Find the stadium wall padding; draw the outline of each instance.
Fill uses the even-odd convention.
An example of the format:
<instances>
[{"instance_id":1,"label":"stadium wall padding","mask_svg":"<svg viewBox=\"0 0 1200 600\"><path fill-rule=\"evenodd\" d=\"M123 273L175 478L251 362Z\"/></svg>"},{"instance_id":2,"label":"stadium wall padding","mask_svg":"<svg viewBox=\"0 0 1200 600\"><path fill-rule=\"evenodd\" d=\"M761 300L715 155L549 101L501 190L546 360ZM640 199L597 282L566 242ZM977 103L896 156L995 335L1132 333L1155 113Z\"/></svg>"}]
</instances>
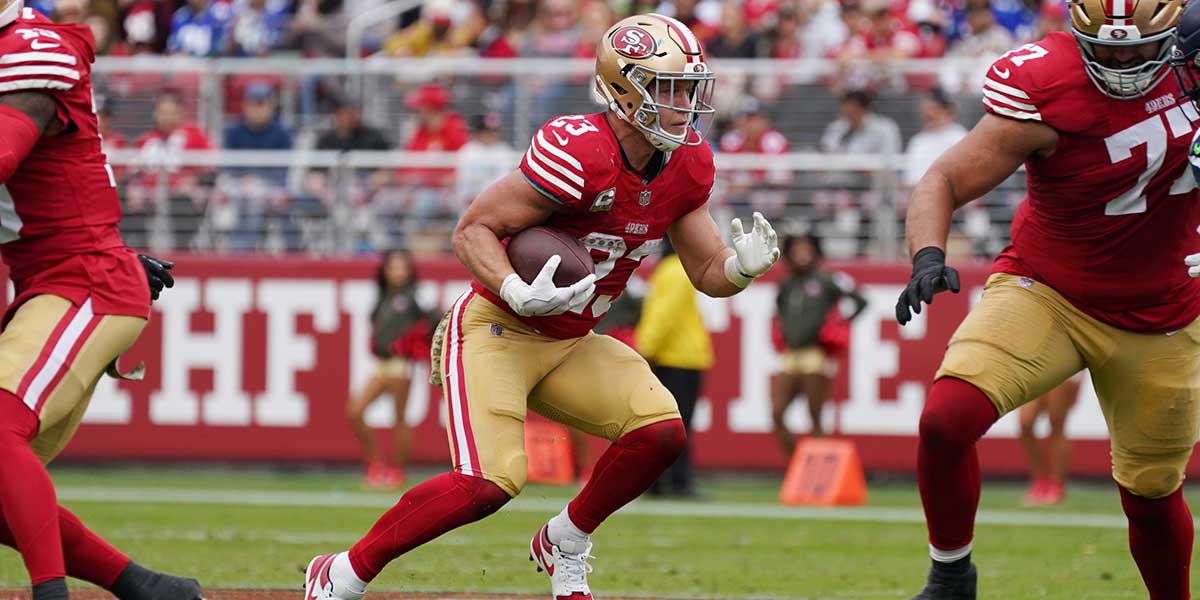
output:
<instances>
[{"instance_id":1,"label":"stadium wall padding","mask_svg":"<svg viewBox=\"0 0 1200 600\"><path fill-rule=\"evenodd\" d=\"M177 284L155 305L154 316L138 343L122 358L123 369L144 361L148 369L144 382L119 382L106 377L99 385L83 426L63 456L68 460L356 461L357 447L344 419L344 406L351 387L367 379L374 366L368 349L369 313L374 301L374 258L331 260L297 257L193 256L175 255ZM908 277L908 265L858 262L829 265L852 275L871 304L853 326L849 356L842 364L834 387L835 406L827 407L826 425L856 441L867 470L906 472L914 470L917 424L924 397L949 336L982 290L990 265L983 263L958 264L963 276L963 293L938 295L934 305L904 329L893 320L895 299ZM732 299L701 298L702 311L714 337L718 365L707 375L695 424L694 459L701 468L778 470L785 462L770 434L768 386L775 359L769 336L777 272ZM1109 473L1109 456L1104 421L1089 383L1085 382L1067 428L1075 443L1074 473L1101 476ZM440 393L426 385L414 385L405 419L414 426L413 462L429 464L448 463ZM450 257L419 262L423 298L446 308L469 285L465 269ZM985 473L1014 474L1026 471L1016 438L1016 419L1010 414L979 445ZM393 422L391 402L384 398L367 413L370 424L385 427ZM807 431L807 415L799 401L788 416L797 431ZM1194 459L1189 472L1200 472Z\"/></svg>"}]
</instances>

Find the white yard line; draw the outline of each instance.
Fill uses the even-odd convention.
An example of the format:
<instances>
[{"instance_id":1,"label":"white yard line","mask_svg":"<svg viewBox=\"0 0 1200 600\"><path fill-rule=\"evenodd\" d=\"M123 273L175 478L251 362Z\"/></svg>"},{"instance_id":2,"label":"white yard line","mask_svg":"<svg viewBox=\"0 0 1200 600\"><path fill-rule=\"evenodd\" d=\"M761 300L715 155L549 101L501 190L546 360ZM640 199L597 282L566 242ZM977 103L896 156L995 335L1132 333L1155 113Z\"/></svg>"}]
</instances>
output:
<instances>
[{"instance_id":1,"label":"white yard line","mask_svg":"<svg viewBox=\"0 0 1200 600\"><path fill-rule=\"evenodd\" d=\"M57 492L59 500L70 501L277 507L335 507L390 508L395 502L395 498L383 495L349 492L207 490L174 488L92 487L59 487ZM850 522L907 523L924 524L924 517L920 508L848 507L791 507L768 504L713 502L638 501L622 509L623 514L675 517ZM1036 513L1032 512L983 510L977 516L977 523L986 525L1126 529L1126 519L1121 515L1053 512ZM525 497L516 499L503 510L552 514L561 510L566 500Z\"/></svg>"}]
</instances>

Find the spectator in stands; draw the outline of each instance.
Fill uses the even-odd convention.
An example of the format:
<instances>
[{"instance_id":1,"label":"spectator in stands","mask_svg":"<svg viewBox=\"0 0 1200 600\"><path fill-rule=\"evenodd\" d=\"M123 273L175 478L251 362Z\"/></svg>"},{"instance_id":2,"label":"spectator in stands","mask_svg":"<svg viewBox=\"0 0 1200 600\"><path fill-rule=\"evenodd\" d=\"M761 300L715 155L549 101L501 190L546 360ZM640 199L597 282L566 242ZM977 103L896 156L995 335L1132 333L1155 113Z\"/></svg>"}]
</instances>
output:
<instances>
[{"instance_id":1,"label":"spectator in stands","mask_svg":"<svg viewBox=\"0 0 1200 600\"><path fill-rule=\"evenodd\" d=\"M224 38L232 14L231 3L227 0L188 0L186 4L178 9L173 15L168 42L168 51L173 54L182 54L199 57L215 56L219 54L224 47Z\"/></svg>"},{"instance_id":2,"label":"spectator in stands","mask_svg":"<svg viewBox=\"0 0 1200 600\"><path fill-rule=\"evenodd\" d=\"M371 350L377 361L377 369L365 386L347 404L347 417L352 430L359 443L366 468L365 487L395 489L405 481L405 469L411 444L409 428L405 420L406 405L417 362L429 362L433 316L425 311L418 302L417 293L418 281L411 256L405 251L394 250L384 253L376 274L377 301L371 315ZM373 431L364 423L365 410L385 392L393 397L395 420L392 441L392 465L380 454Z\"/></svg>"},{"instance_id":3,"label":"spectator in stands","mask_svg":"<svg viewBox=\"0 0 1200 600\"><path fill-rule=\"evenodd\" d=\"M520 50L521 56L542 58L559 57L565 58L575 56L580 43L580 31L578 25L578 4L573 0L542 0L538 2L530 36Z\"/></svg>"},{"instance_id":4,"label":"spectator in stands","mask_svg":"<svg viewBox=\"0 0 1200 600\"><path fill-rule=\"evenodd\" d=\"M236 0L235 15L229 27L229 32L225 39L224 54L243 57L264 56L278 49L282 45L288 25L290 2L286 0Z\"/></svg>"},{"instance_id":5,"label":"spectator in stands","mask_svg":"<svg viewBox=\"0 0 1200 600\"><path fill-rule=\"evenodd\" d=\"M916 57L922 50L921 41L908 24L894 14L889 0L864 0L861 6L867 23L867 28L853 33L846 46L838 55L839 60L864 59L876 62L885 62Z\"/></svg>"},{"instance_id":6,"label":"spectator in stands","mask_svg":"<svg viewBox=\"0 0 1200 600\"><path fill-rule=\"evenodd\" d=\"M92 32L98 54L106 53L112 41L112 36L115 24L116 7L115 3L102 0L55 0L51 14L54 21L58 23L72 23L88 25Z\"/></svg>"},{"instance_id":7,"label":"spectator in stands","mask_svg":"<svg viewBox=\"0 0 1200 600\"><path fill-rule=\"evenodd\" d=\"M616 20L614 11L606 2L588 2L580 11L579 27L580 31L579 44L573 57L578 58L595 59L596 49L604 34ZM582 76L576 80L582 83L590 79L586 76Z\"/></svg>"},{"instance_id":8,"label":"spectator in stands","mask_svg":"<svg viewBox=\"0 0 1200 600\"><path fill-rule=\"evenodd\" d=\"M1017 41L1008 30L998 25L993 12L987 0L969 0L966 10L966 31L962 38L947 52L947 57L957 59L977 59L965 65L952 62L943 66L939 74L939 81L942 88L955 94L979 94L981 89L984 77L991 63L1002 54L1014 48Z\"/></svg>"},{"instance_id":9,"label":"spectator in stands","mask_svg":"<svg viewBox=\"0 0 1200 600\"><path fill-rule=\"evenodd\" d=\"M663 254L651 277L635 333L636 347L651 365L662 384L676 399L685 428L689 431L701 388L703 373L711 367L714 359L711 340L697 305L697 293L668 239L663 239ZM648 491L651 496L663 495L685 498L696 496L689 447Z\"/></svg>"},{"instance_id":10,"label":"spectator in stands","mask_svg":"<svg viewBox=\"0 0 1200 600\"><path fill-rule=\"evenodd\" d=\"M1036 23L1041 7L1042 0L968 0L968 6L975 4L982 4L989 7L997 23L1017 40L1024 42L1030 40L1036 31Z\"/></svg>"},{"instance_id":11,"label":"spectator in stands","mask_svg":"<svg viewBox=\"0 0 1200 600\"><path fill-rule=\"evenodd\" d=\"M361 110L357 102L343 95L335 95L332 100L335 108L332 120L333 127L318 138L317 150L353 151L358 150L389 150L393 147L380 130L366 125L362 121Z\"/></svg>"},{"instance_id":12,"label":"spectator in stands","mask_svg":"<svg viewBox=\"0 0 1200 600\"><path fill-rule=\"evenodd\" d=\"M1065 4L1060 0L1044 0L1042 4L1040 16L1037 22L1037 32L1034 37L1034 41L1042 39L1050 32L1063 32L1068 31L1067 14Z\"/></svg>"},{"instance_id":13,"label":"spectator in stands","mask_svg":"<svg viewBox=\"0 0 1200 600\"><path fill-rule=\"evenodd\" d=\"M156 188L158 181L157 173L161 170L170 173L169 188L173 195L193 195L206 178L209 171L201 167L181 166L178 157L179 152L209 150L212 146L207 134L195 124L185 119L183 98L177 91L167 90L158 95L153 113L154 129L144 134L138 139L139 161L144 176L140 182L143 187L151 189Z\"/></svg>"},{"instance_id":14,"label":"spectator in stands","mask_svg":"<svg viewBox=\"0 0 1200 600\"><path fill-rule=\"evenodd\" d=\"M473 4L457 0L430 0L422 6L420 19L414 23L389 37L384 44L383 51L386 55L400 57L443 56L461 54L479 33L474 30L474 14L477 10Z\"/></svg>"},{"instance_id":15,"label":"spectator in stands","mask_svg":"<svg viewBox=\"0 0 1200 600\"><path fill-rule=\"evenodd\" d=\"M458 152L455 185L451 210L456 213L461 212L483 189L509 172L516 152L501 136L502 118L496 113L475 116L471 121L472 137Z\"/></svg>"},{"instance_id":16,"label":"spectator in stands","mask_svg":"<svg viewBox=\"0 0 1200 600\"><path fill-rule=\"evenodd\" d=\"M136 170L127 189L127 207L132 218L156 205L166 210L175 242L185 248L197 233L199 220L206 211L213 180L213 172L210 168L186 165L181 162L180 153L213 149L208 136L201 128L185 119L185 109L182 96L177 91L165 90L157 98L153 114L154 129L141 136L137 142L139 153Z\"/></svg>"},{"instance_id":17,"label":"spectator in stands","mask_svg":"<svg viewBox=\"0 0 1200 600\"><path fill-rule=\"evenodd\" d=\"M901 138L899 128L895 121L888 117L877 114L871 110L872 96L862 91L852 91L845 94L840 101L839 108L840 117L827 126L821 138L820 145L822 151L829 153L854 154L898 154L901 149Z\"/></svg>"},{"instance_id":18,"label":"spectator in stands","mask_svg":"<svg viewBox=\"0 0 1200 600\"><path fill-rule=\"evenodd\" d=\"M780 155L789 152L789 143L785 136L772 127L770 116L759 100L753 97L746 97L735 119L733 128L720 138L719 150L723 153L735 154L744 153ZM742 170L730 172L728 179L730 187L727 191L728 201L734 208L743 207L762 212L770 217L781 215L786 208L787 192L783 187L790 183L792 174L787 169L769 169Z\"/></svg>"},{"instance_id":19,"label":"spectator in stands","mask_svg":"<svg viewBox=\"0 0 1200 600\"><path fill-rule=\"evenodd\" d=\"M768 42L757 32L751 29L745 19L745 14L738 2L728 2L723 3L720 33L710 41L705 49L706 53L714 57L731 58L754 58L767 56L769 52Z\"/></svg>"},{"instance_id":20,"label":"spectator in stands","mask_svg":"<svg viewBox=\"0 0 1200 600\"><path fill-rule=\"evenodd\" d=\"M905 167L902 181L905 186L914 186L924 174L930 165L944 152L965 136L967 129L955 120L955 108L952 100L940 90L934 89L923 98L920 106L922 122L922 129L911 138L906 148Z\"/></svg>"},{"instance_id":21,"label":"spectator in stands","mask_svg":"<svg viewBox=\"0 0 1200 600\"><path fill-rule=\"evenodd\" d=\"M343 8L344 0L297 0L295 14L291 24L290 37L292 45L299 48L303 56L314 57L344 55L345 39L348 19Z\"/></svg>"},{"instance_id":22,"label":"spectator in stands","mask_svg":"<svg viewBox=\"0 0 1200 600\"><path fill-rule=\"evenodd\" d=\"M114 129L112 124L113 102L107 95L96 94L95 103L99 133L101 137L103 151L108 152L112 150L124 150L128 145L128 140L122 133Z\"/></svg>"},{"instance_id":23,"label":"spectator in stands","mask_svg":"<svg viewBox=\"0 0 1200 600\"><path fill-rule=\"evenodd\" d=\"M782 255L789 267L789 275L780 284L776 301L777 317L773 337L781 359L781 368L775 378L772 393L772 416L775 436L783 452L789 457L794 453L795 441L783 419L796 395L806 395L813 437L825 435L821 417L837 367L835 356L847 348L849 341L849 323L865 309L867 301L855 288L854 281L844 274L824 271L820 266L823 255L820 239L812 235L787 236L782 245ZM838 305L842 298L849 298L856 307L848 317L842 318Z\"/></svg>"},{"instance_id":24,"label":"spectator in stands","mask_svg":"<svg viewBox=\"0 0 1200 600\"><path fill-rule=\"evenodd\" d=\"M242 104L242 118L225 130L224 148L234 150L290 150L293 146L292 136L277 118L277 98L275 90L270 83L263 81L255 81L247 85Z\"/></svg>"},{"instance_id":25,"label":"spectator in stands","mask_svg":"<svg viewBox=\"0 0 1200 600\"><path fill-rule=\"evenodd\" d=\"M287 169L283 167L233 167L225 170L217 185L221 193L215 210L210 211L208 224L212 234L219 239L228 232L232 232L231 246L235 249L254 249L261 244L264 232L272 231L280 235L285 234L289 224L287 215L290 198L287 188ZM225 130L223 147L231 150L276 151L289 150L293 147L292 136L277 118L277 100L275 90L269 82L260 80L252 82L246 86L242 103L242 117Z\"/></svg>"}]
</instances>

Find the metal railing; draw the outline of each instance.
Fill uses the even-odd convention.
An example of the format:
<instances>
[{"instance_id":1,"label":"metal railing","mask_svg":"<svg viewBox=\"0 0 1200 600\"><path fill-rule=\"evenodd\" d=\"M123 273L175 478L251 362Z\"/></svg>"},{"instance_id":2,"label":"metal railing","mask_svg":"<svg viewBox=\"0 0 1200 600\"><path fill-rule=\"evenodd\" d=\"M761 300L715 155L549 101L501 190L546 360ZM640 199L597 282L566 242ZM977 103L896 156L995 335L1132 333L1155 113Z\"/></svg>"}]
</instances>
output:
<instances>
[{"instance_id":1,"label":"metal railing","mask_svg":"<svg viewBox=\"0 0 1200 600\"><path fill-rule=\"evenodd\" d=\"M489 181L515 167L521 158L518 152L494 155L490 160L465 164L458 153L280 151L276 152L215 151L149 155L136 151L111 152L110 159L120 182L126 217L121 227L129 245L160 251L178 251L346 254L399 246L433 252L448 251L451 231L463 209ZM785 155L717 154L717 180L709 204L719 224L726 225L732 217L756 210L765 213L782 233L811 231L824 237L827 254L838 259L862 256L889 259L903 256L902 223L906 194L892 165L903 164L899 156L794 153ZM1023 194L1021 177L1016 176L996 192L960 212L954 225L960 253L994 254L1005 242L1013 207ZM485 169L488 177L478 178L479 169Z\"/></svg>"}]
</instances>

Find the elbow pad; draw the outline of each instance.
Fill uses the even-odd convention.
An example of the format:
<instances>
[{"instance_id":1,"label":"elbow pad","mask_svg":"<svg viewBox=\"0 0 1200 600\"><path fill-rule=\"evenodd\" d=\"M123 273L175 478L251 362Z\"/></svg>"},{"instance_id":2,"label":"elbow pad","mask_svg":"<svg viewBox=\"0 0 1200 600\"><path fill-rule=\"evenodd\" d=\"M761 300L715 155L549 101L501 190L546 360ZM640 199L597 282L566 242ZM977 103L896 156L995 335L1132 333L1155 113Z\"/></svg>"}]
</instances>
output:
<instances>
[{"instance_id":1,"label":"elbow pad","mask_svg":"<svg viewBox=\"0 0 1200 600\"><path fill-rule=\"evenodd\" d=\"M6 105L0 105L0 184L4 183L16 172L20 165L36 144L40 137L40 132L32 119L21 111Z\"/></svg>"}]
</instances>

